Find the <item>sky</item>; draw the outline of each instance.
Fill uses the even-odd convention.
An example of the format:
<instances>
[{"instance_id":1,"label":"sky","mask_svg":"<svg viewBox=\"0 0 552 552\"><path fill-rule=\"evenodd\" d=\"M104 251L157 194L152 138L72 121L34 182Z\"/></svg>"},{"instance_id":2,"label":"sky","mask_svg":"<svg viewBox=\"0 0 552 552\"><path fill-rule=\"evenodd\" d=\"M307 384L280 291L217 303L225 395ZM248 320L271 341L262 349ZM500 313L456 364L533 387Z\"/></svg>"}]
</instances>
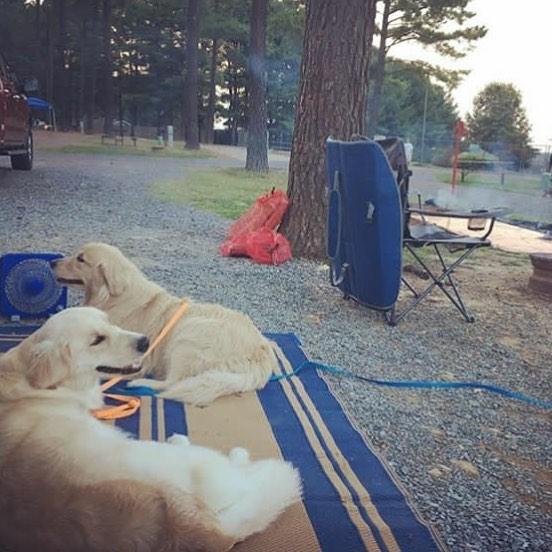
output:
<instances>
[{"instance_id":1,"label":"sky","mask_svg":"<svg viewBox=\"0 0 552 552\"><path fill-rule=\"evenodd\" d=\"M532 129L533 145L544 146L552 144L552 0L471 0L470 9L477 14L473 19L474 24L482 24L488 28L488 33L467 56L457 61L450 61L416 44L401 44L390 51L391 56L409 59L421 59L447 67L466 69L471 71L453 95L462 117L471 110L474 97L490 82L495 81L512 83L521 91L523 103Z\"/></svg>"}]
</instances>

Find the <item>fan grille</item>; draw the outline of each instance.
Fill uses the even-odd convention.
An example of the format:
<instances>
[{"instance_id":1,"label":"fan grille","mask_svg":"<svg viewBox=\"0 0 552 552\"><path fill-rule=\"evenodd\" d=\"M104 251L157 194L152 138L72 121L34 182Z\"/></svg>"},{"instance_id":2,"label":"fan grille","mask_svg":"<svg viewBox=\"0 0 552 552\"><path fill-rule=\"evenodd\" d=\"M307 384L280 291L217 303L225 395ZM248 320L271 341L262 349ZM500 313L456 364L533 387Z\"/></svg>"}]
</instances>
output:
<instances>
[{"instance_id":1,"label":"fan grille","mask_svg":"<svg viewBox=\"0 0 552 552\"><path fill-rule=\"evenodd\" d=\"M13 307L20 311L30 314L37 314L52 308L60 299L63 289L58 285L48 262L42 259L32 258L20 261L12 267L5 276L4 284L6 297Z\"/></svg>"}]
</instances>

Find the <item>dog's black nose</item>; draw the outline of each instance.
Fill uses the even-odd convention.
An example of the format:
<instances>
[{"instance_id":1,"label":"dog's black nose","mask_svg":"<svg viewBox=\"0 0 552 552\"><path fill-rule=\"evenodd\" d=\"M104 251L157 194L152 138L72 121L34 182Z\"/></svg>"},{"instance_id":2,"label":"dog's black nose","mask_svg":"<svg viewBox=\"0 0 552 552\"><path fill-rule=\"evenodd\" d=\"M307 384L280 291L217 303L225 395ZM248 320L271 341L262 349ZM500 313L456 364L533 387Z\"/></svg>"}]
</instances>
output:
<instances>
[{"instance_id":1,"label":"dog's black nose","mask_svg":"<svg viewBox=\"0 0 552 552\"><path fill-rule=\"evenodd\" d=\"M149 346L149 341L148 337L144 336L138 339L136 345L137 352L144 353L148 350Z\"/></svg>"},{"instance_id":2,"label":"dog's black nose","mask_svg":"<svg viewBox=\"0 0 552 552\"><path fill-rule=\"evenodd\" d=\"M54 259L50 261L50 264L51 268L55 268L56 265L60 259Z\"/></svg>"}]
</instances>

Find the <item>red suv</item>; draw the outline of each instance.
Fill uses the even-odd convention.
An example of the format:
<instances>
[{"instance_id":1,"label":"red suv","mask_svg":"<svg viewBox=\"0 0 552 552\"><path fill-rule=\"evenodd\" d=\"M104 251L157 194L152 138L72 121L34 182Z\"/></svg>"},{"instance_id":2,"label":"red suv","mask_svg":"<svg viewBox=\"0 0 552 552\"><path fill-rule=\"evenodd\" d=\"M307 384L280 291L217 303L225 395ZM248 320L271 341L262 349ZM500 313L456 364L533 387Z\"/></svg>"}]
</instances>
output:
<instances>
[{"instance_id":1,"label":"red suv","mask_svg":"<svg viewBox=\"0 0 552 552\"><path fill-rule=\"evenodd\" d=\"M31 170L33 163L33 151L32 122L24 87L19 84L0 54L0 155L10 155L12 168L18 170Z\"/></svg>"}]
</instances>

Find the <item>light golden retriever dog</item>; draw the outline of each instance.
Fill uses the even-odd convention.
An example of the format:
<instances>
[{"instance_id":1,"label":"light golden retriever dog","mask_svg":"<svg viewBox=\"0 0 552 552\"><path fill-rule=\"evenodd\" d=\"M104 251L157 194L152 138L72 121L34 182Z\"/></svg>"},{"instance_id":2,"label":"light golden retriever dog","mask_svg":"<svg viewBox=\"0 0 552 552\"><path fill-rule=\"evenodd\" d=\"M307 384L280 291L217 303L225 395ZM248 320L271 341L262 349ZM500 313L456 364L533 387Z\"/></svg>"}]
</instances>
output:
<instances>
[{"instance_id":1,"label":"light golden retriever dog","mask_svg":"<svg viewBox=\"0 0 552 552\"><path fill-rule=\"evenodd\" d=\"M191 445L184 436L175 436L167 443L136 441L117 428L93 417L88 410L102 406L98 371L130 373L134 362L147 344L144 336L111 325L105 314L95 308L84 307L65 310L48 320L37 332L0 358L0 549L12 552L149 552L224 551L252 534L263 530L289 505L300 499L301 488L297 472L289 463L275 459L249 461L247 450L236 448L227 456L207 448Z\"/></svg>"},{"instance_id":2,"label":"light golden retriever dog","mask_svg":"<svg viewBox=\"0 0 552 552\"><path fill-rule=\"evenodd\" d=\"M158 381L140 378L130 384L137 386L146 385L160 391L160 397L179 400L194 404L207 404L221 396L264 387L277 364L276 356L270 345L247 315L213 304L195 303L189 300L189 309L156 351L145 360L141 377L151 373ZM81 248L76 255L52 262L58 280L64 284L85 290L85 305L96 307L108 313L111 322L123 328L148 335L152 339L157 336L182 301L171 295L158 285L148 280L137 267L115 247L100 243L90 243Z\"/></svg>"}]
</instances>

